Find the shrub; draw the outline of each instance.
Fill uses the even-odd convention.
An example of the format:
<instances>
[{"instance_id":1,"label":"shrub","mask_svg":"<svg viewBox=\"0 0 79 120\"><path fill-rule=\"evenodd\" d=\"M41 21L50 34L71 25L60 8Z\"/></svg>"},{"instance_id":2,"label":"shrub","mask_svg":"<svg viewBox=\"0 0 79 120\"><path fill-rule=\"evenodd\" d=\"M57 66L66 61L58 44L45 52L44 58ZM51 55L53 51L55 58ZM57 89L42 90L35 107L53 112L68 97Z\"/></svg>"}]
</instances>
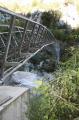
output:
<instances>
[{"instance_id":1,"label":"shrub","mask_svg":"<svg viewBox=\"0 0 79 120\"><path fill-rule=\"evenodd\" d=\"M54 78L53 80L48 82L44 82L42 86L36 90L37 94L36 96L31 99L29 110L30 112L30 117L29 115L30 120L72 120L78 117L79 115L79 48L71 48L71 51L73 54L69 60L64 63L61 63L58 70L54 72Z\"/></svg>"},{"instance_id":2,"label":"shrub","mask_svg":"<svg viewBox=\"0 0 79 120\"><path fill-rule=\"evenodd\" d=\"M56 39L64 41L66 37L66 35L64 29L55 29L53 32L53 33L56 38Z\"/></svg>"}]
</instances>

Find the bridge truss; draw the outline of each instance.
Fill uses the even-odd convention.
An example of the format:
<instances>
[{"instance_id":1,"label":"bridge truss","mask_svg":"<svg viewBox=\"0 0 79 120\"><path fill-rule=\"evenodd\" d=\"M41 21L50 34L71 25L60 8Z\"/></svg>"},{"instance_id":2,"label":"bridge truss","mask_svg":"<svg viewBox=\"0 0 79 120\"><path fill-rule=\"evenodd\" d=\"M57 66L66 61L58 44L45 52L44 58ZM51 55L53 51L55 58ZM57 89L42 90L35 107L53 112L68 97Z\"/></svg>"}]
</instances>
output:
<instances>
[{"instance_id":1,"label":"bridge truss","mask_svg":"<svg viewBox=\"0 0 79 120\"><path fill-rule=\"evenodd\" d=\"M39 23L33 21L23 16L17 14L13 12L8 10L1 7L0 8L0 79L3 81L10 75L25 63L33 56L38 52L44 47L48 45L48 44L52 44L55 40L55 39L52 33L44 26Z\"/></svg>"}]
</instances>

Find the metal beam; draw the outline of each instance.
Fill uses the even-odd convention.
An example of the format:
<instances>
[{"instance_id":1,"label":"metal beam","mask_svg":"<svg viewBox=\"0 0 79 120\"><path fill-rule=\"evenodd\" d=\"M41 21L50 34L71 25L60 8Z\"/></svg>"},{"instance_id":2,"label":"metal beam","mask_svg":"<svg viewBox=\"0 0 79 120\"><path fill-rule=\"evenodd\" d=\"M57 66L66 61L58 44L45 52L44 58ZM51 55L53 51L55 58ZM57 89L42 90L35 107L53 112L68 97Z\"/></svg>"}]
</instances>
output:
<instances>
[{"instance_id":1,"label":"metal beam","mask_svg":"<svg viewBox=\"0 0 79 120\"><path fill-rule=\"evenodd\" d=\"M17 18L23 19L30 22L40 25L41 25L41 27L45 28L52 36L54 40L56 40L54 36L50 30L48 29L43 25L30 19L23 16L19 14L17 14L9 10L5 9L1 7L0 8L0 12L2 12L12 16L15 16Z\"/></svg>"},{"instance_id":2,"label":"metal beam","mask_svg":"<svg viewBox=\"0 0 79 120\"><path fill-rule=\"evenodd\" d=\"M11 16L11 21L9 31L8 40L6 49L4 58L2 68L2 73L4 72L5 62L6 64L8 54L11 41L11 39L13 28L14 23L15 19L15 17L13 16Z\"/></svg>"},{"instance_id":3,"label":"metal beam","mask_svg":"<svg viewBox=\"0 0 79 120\"><path fill-rule=\"evenodd\" d=\"M21 51L22 47L25 37L28 25L28 21L26 21L25 24L23 32L22 37L19 48L19 54L21 54Z\"/></svg>"},{"instance_id":4,"label":"metal beam","mask_svg":"<svg viewBox=\"0 0 79 120\"><path fill-rule=\"evenodd\" d=\"M13 66L16 66L20 64L20 62L7 62L6 61L5 66L9 67Z\"/></svg>"}]
</instances>

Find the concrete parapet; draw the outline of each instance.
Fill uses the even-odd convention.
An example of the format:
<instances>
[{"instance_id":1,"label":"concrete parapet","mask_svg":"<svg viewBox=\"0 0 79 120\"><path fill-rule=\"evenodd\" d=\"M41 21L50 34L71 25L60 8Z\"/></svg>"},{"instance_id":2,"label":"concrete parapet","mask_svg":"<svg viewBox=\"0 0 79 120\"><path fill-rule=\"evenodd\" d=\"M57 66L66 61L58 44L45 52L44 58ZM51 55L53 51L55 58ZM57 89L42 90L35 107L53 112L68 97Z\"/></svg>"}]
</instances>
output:
<instances>
[{"instance_id":1,"label":"concrete parapet","mask_svg":"<svg viewBox=\"0 0 79 120\"><path fill-rule=\"evenodd\" d=\"M29 89L20 87L3 86L0 86L0 120L28 120L28 119L25 114L27 111L27 105L29 101Z\"/></svg>"}]
</instances>

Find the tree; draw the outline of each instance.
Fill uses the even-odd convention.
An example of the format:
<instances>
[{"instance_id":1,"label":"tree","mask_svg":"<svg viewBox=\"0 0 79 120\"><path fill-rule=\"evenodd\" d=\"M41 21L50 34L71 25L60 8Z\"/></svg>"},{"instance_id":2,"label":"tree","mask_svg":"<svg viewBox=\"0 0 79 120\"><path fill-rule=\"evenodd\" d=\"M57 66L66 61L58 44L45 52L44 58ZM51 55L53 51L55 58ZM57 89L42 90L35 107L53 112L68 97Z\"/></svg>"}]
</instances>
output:
<instances>
[{"instance_id":1,"label":"tree","mask_svg":"<svg viewBox=\"0 0 79 120\"><path fill-rule=\"evenodd\" d=\"M59 21L60 17L61 17L61 13L58 11L50 11L46 12L43 12L41 19L42 19L42 24L48 27L49 29L51 26L55 27Z\"/></svg>"}]
</instances>

